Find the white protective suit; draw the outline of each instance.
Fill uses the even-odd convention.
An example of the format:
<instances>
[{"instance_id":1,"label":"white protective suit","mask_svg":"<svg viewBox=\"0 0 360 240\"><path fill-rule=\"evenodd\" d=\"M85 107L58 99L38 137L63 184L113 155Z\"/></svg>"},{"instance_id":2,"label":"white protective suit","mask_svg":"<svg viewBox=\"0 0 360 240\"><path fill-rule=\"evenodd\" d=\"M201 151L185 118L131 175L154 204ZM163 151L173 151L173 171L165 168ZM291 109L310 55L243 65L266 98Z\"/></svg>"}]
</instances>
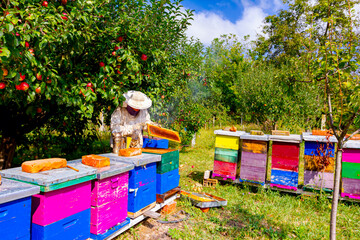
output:
<instances>
[{"instance_id":1,"label":"white protective suit","mask_svg":"<svg viewBox=\"0 0 360 240\"><path fill-rule=\"evenodd\" d=\"M114 133L118 132L122 134L122 136L131 137L132 139L130 147L142 148L143 144L143 137L142 130L147 128L146 124L148 123L151 124L150 116L147 109L139 110L139 113L135 116L131 115L126 108L128 104L124 103L123 107L119 107L112 113L111 118L111 132ZM112 145L112 140L111 143Z\"/></svg>"}]
</instances>

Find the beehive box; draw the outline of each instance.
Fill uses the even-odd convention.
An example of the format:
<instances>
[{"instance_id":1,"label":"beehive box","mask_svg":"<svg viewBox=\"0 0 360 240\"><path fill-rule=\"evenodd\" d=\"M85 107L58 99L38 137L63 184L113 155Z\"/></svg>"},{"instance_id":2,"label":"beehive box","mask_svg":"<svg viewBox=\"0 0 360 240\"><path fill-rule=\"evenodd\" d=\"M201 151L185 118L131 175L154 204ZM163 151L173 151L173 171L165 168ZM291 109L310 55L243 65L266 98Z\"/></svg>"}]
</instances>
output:
<instances>
[{"instance_id":1,"label":"beehive box","mask_svg":"<svg viewBox=\"0 0 360 240\"><path fill-rule=\"evenodd\" d=\"M156 174L156 194L163 194L179 186L180 175L179 174L179 169L177 169L161 174Z\"/></svg>"},{"instance_id":2,"label":"beehive box","mask_svg":"<svg viewBox=\"0 0 360 240\"><path fill-rule=\"evenodd\" d=\"M235 180L239 174L240 167L239 162L241 142L240 136L247 133L243 131L234 132L219 130L214 130L215 138L215 151L213 173L212 177L218 177L224 180L230 179Z\"/></svg>"},{"instance_id":3,"label":"beehive box","mask_svg":"<svg viewBox=\"0 0 360 240\"><path fill-rule=\"evenodd\" d=\"M41 193L32 196L32 226L31 239L64 239L65 235L68 239L87 238L90 236L90 226L91 180L96 178L96 170L90 167L85 166L77 166L78 172L69 168L63 168L50 170L37 173L27 173L22 171L20 167L9 169L2 171L2 176L33 184L40 187ZM69 162L68 165L73 166L74 164Z\"/></svg>"},{"instance_id":4,"label":"beehive box","mask_svg":"<svg viewBox=\"0 0 360 240\"><path fill-rule=\"evenodd\" d=\"M7 240L18 239L30 239L31 219L31 196L40 192L40 187L16 181L8 179L3 178L0 187L0 233L1 239Z\"/></svg>"},{"instance_id":5,"label":"beehive box","mask_svg":"<svg viewBox=\"0 0 360 240\"><path fill-rule=\"evenodd\" d=\"M147 148L143 148L143 153L160 155L161 157L161 161L157 162L157 171L156 169L157 174L161 174L169 172L179 168L179 150L171 149L165 149Z\"/></svg>"},{"instance_id":6,"label":"beehive box","mask_svg":"<svg viewBox=\"0 0 360 240\"><path fill-rule=\"evenodd\" d=\"M360 140L349 140L343 148L342 161L342 180L341 197L347 197L355 199L360 199Z\"/></svg>"},{"instance_id":7,"label":"beehive box","mask_svg":"<svg viewBox=\"0 0 360 240\"><path fill-rule=\"evenodd\" d=\"M269 140L273 140L272 147L271 175L271 181L270 186L273 187L282 188L292 190L297 190L298 186L298 180L299 158L299 153L301 140L301 136L299 135L290 134L289 136L274 135L270 135Z\"/></svg>"},{"instance_id":8,"label":"beehive box","mask_svg":"<svg viewBox=\"0 0 360 240\"><path fill-rule=\"evenodd\" d=\"M94 168L96 171L96 179L92 180L91 185L91 225L90 232L94 235L101 235L108 231L111 228L125 221L127 216L128 194L129 171L133 169L135 165L131 164L123 163L110 160L110 166L99 168ZM75 168L82 165L81 160L75 160L70 162L73 163Z\"/></svg>"},{"instance_id":9,"label":"beehive box","mask_svg":"<svg viewBox=\"0 0 360 240\"><path fill-rule=\"evenodd\" d=\"M150 137L144 136L143 139L143 148L154 148L167 149L169 144L169 140L165 139L158 138L154 137Z\"/></svg>"},{"instance_id":10,"label":"beehive box","mask_svg":"<svg viewBox=\"0 0 360 240\"><path fill-rule=\"evenodd\" d=\"M269 139L269 135L241 135L240 137L242 140L242 148L240 166L240 182L248 181L254 183L258 183L264 185L266 180L268 144Z\"/></svg>"},{"instance_id":11,"label":"beehive box","mask_svg":"<svg viewBox=\"0 0 360 240\"><path fill-rule=\"evenodd\" d=\"M304 155L305 164L304 177L304 187L312 189L320 189L332 191L333 187L334 177L334 148L337 141L334 136L330 137L315 135L308 133L303 133L302 137L305 142ZM322 158L324 160L329 161L329 165L325 167L319 162Z\"/></svg>"},{"instance_id":12,"label":"beehive box","mask_svg":"<svg viewBox=\"0 0 360 240\"><path fill-rule=\"evenodd\" d=\"M129 184L128 207L128 216L132 218L136 215L135 213L152 204L156 202L156 163L161 161L161 156L154 154L148 154L144 153L140 155L131 157L121 157L114 154L110 153L108 154L101 154L102 156L106 156L115 161L126 163L135 165L133 169L129 172Z\"/></svg>"}]
</instances>

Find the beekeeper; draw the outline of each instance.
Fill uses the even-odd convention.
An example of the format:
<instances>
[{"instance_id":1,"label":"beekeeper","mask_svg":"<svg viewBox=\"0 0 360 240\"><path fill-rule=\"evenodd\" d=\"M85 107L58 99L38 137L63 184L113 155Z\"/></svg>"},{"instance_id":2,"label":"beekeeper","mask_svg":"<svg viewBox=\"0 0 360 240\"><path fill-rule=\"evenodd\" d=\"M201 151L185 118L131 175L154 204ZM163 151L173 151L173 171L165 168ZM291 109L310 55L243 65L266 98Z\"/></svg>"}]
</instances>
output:
<instances>
[{"instance_id":1,"label":"beekeeper","mask_svg":"<svg viewBox=\"0 0 360 240\"><path fill-rule=\"evenodd\" d=\"M122 107L119 106L111 115L111 131L112 135L119 132L122 137L131 137L130 147L141 148L143 145L143 138L142 131L147 129L147 123L154 123L150 120L150 116L147 109L151 107L152 103L151 99L141 92L132 90L123 94L125 100L122 105ZM111 140L111 145L113 144Z\"/></svg>"}]
</instances>

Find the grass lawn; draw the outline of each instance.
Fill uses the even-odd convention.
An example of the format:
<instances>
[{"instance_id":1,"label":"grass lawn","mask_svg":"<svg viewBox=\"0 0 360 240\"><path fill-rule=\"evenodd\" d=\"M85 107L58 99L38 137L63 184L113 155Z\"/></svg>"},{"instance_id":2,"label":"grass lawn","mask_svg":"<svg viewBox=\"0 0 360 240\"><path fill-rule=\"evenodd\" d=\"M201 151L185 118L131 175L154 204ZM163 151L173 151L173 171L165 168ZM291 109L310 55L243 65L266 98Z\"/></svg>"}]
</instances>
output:
<instances>
[{"instance_id":1,"label":"grass lawn","mask_svg":"<svg viewBox=\"0 0 360 240\"><path fill-rule=\"evenodd\" d=\"M205 213L194 207L184 198L179 199L177 208L182 209L191 215L190 219L177 226L170 227L167 231L167 237L175 239L329 239L329 228L331 201L325 197L301 196L246 186L240 184L222 183L214 189L201 187L204 170L212 170L213 165L214 147L215 137L212 129L208 130L203 129L197 137L195 147L182 149L180 153L180 186L185 190L207 192L226 199L228 203L224 208L211 208L209 212ZM338 209L337 226L337 239L360 239L360 203L340 202ZM122 235L119 239L144 239L139 236L141 224Z\"/></svg>"}]
</instances>

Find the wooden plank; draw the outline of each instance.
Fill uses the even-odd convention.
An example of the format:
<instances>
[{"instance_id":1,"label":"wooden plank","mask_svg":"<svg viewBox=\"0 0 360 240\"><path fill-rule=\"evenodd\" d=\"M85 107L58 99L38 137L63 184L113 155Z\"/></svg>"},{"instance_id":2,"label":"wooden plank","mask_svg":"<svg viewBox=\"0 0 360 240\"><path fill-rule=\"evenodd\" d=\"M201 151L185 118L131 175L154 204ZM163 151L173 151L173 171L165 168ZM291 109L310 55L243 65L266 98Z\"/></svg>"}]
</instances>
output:
<instances>
[{"instance_id":1,"label":"wooden plank","mask_svg":"<svg viewBox=\"0 0 360 240\"><path fill-rule=\"evenodd\" d=\"M247 152L243 152L241 156L241 167L244 166L251 166L262 167L266 167L267 159L267 155L265 154L255 153Z\"/></svg>"},{"instance_id":2,"label":"wooden plank","mask_svg":"<svg viewBox=\"0 0 360 240\"><path fill-rule=\"evenodd\" d=\"M343 178L360 179L360 164L358 163L346 162L342 162L342 176Z\"/></svg>"},{"instance_id":3,"label":"wooden plank","mask_svg":"<svg viewBox=\"0 0 360 240\"><path fill-rule=\"evenodd\" d=\"M223 148L237 150L239 149L240 139L239 137L228 136L218 135L217 135L215 139L215 147L219 148Z\"/></svg>"},{"instance_id":4,"label":"wooden plank","mask_svg":"<svg viewBox=\"0 0 360 240\"><path fill-rule=\"evenodd\" d=\"M323 156L324 154L320 152L320 155L319 153L320 149L323 149L325 152L325 156L334 157L334 148L335 144L333 143L329 143L328 150L326 149L327 147L327 143L317 142L307 141L306 140L305 145L304 155L315 156L319 156L319 155Z\"/></svg>"},{"instance_id":5,"label":"wooden plank","mask_svg":"<svg viewBox=\"0 0 360 240\"><path fill-rule=\"evenodd\" d=\"M144 214L145 212L150 210L156 206L156 202L154 202L138 211L134 213L130 212L128 212L128 217L132 219Z\"/></svg>"},{"instance_id":6,"label":"wooden plank","mask_svg":"<svg viewBox=\"0 0 360 240\"><path fill-rule=\"evenodd\" d=\"M257 130L251 130L250 133L250 135L263 135L265 134L261 131Z\"/></svg>"},{"instance_id":7,"label":"wooden plank","mask_svg":"<svg viewBox=\"0 0 360 240\"><path fill-rule=\"evenodd\" d=\"M266 168L262 168L250 166L242 166L240 170L240 179L246 180L250 180L260 182L265 182L266 172Z\"/></svg>"},{"instance_id":8,"label":"wooden plank","mask_svg":"<svg viewBox=\"0 0 360 240\"><path fill-rule=\"evenodd\" d=\"M297 172L285 171L273 169L271 171L271 182L272 184L285 185L283 186L297 187L298 185L298 174Z\"/></svg>"},{"instance_id":9,"label":"wooden plank","mask_svg":"<svg viewBox=\"0 0 360 240\"><path fill-rule=\"evenodd\" d=\"M344 151L342 157L342 161L345 162L360 163L360 149L356 149L344 148L343 151Z\"/></svg>"},{"instance_id":10,"label":"wooden plank","mask_svg":"<svg viewBox=\"0 0 360 240\"><path fill-rule=\"evenodd\" d=\"M311 171L305 170L304 173L304 185L309 185L314 186L320 188L324 188L333 189L334 179L334 173L325 172Z\"/></svg>"},{"instance_id":11,"label":"wooden plank","mask_svg":"<svg viewBox=\"0 0 360 240\"><path fill-rule=\"evenodd\" d=\"M318 156L310 156L306 155L304 156L305 164L305 170L314 171L321 171L321 169L318 163L320 157ZM334 171L335 164L335 160L334 158L330 158L330 164L326 167L325 172L333 173Z\"/></svg>"},{"instance_id":12,"label":"wooden plank","mask_svg":"<svg viewBox=\"0 0 360 240\"><path fill-rule=\"evenodd\" d=\"M271 133L273 135L288 136L290 135L290 132L289 131L277 130L272 130Z\"/></svg>"},{"instance_id":13,"label":"wooden plank","mask_svg":"<svg viewBox=\"0 0 360 240\"><path fill-rule=\"evenodd\" d=\"M342 192L345 193L360 195L360 180L358 179L356 179L342 178Z\"/></svg>"},{"instance_id":14,"label":"wooden plank","mask_svg":"<svg viewBox=\"0 0 360 240\"><path fill-rule=\"evenodd\" d=\"M273 156L272 159L272 163L271 168L273 169L277 169L293 171L297 172L299 167L299 158L287 158L275 156Z\"/></svg>"},{"instance_id":15,"label":"wooden plank","mask_svg":"<svg viewBox=\"0 0 360 240\"><path fill-rule=\"evenodd\" d=\"M295 143L277 142L273 142L272 149L272 156L286 157L295 158L295 157L298 158L299 156L300 143Z\"/></svg>"},{"instance_id":16,"label":"wooden plank","mask_svg":"<svg viewBox=\"0 0 360 240\"><path fill-rule=\"evenodd\" d=\"M181 189L181 187L179 186L163 194L156 194L156 202L158 203L162 203L164 202L169 198L173 196L178 193L180 193Z\"/></svg>"},{"instance_id":17,"label":"wooden plank","mask_svg":"<svg viewBox=\"0 0 360 240\"><path fill-rule=\"evenodd\" d=\"M232 176L236 176L237 170L237 164L235 163L231 163L227 162L217 161L215 159L214 164L214 168L213 173L228 176L226 175Z\"/></svg>"},{"instance_id":18,"label":"wooden plank","mask_svg":"<svg viewBox=\"0 0 360 240\"><path fill-rule=\"evenodd\" d=\"M134 226L145 219L147 217L143 215L141 215L134 219L131 219L129 224L118 230L105 238L107 240L113 239L117 236L124 232L130 228ZM167 200L163 203L156 204L156 205L151 211L155 212L167 205L168 205L174 201L176 199L180 197L180 195L175 195Z\"/></svg>"},{"instance_id":19,"label":"wooden plank","mask_svg":"<svg viewBox=\"0 0 360 240\"><path fill-rule=\"evenodd\" d=\"M249 152L258 153L267 154L267 142L263 141L257 141L247 140L243 140L242 145L242 151L245 152Z\"/></svg>"}]
</instances>

